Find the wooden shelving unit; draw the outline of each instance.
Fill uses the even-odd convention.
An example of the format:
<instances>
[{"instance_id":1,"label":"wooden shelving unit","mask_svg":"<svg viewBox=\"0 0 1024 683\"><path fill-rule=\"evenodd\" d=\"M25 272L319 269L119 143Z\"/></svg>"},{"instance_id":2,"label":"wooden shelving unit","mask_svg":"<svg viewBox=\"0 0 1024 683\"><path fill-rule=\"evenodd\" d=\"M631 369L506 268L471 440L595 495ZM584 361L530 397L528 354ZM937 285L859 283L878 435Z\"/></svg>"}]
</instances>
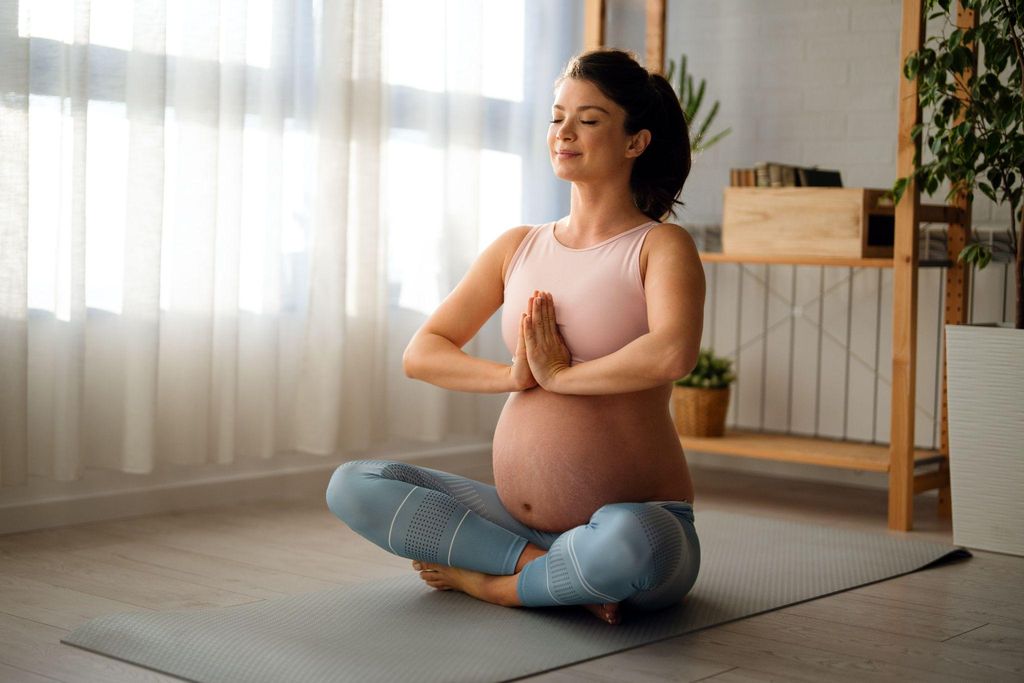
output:
<instances>
[{"instance_id":1,"label":"wooden shelving unit","mask_svg":"<svg viewBox=\"0 0 1024 683\"><path fill-rule=\"evenodd\" d=\"M906 187L904 199L893 210L895 226L893 258L826 258L797 255L747 256L707 253L701 255L707 263L751 263L883 268L893 268L892 384L890 442L889 446L764 432L734 430L719 438L680 438L683 448L695 451L885 473L889 475L888 528L908 532L912 527L913 495L938 488L940 513L950 515L945 367L942 376L942 415L941 448L935 452L914 447L914 424L917 310L917 270L924 265L947 266L945 294L945 324L966 323L966 305L969 272L955 258L966 242L970 232L970 205L965 196L948 206L921 206L919 189L913 181ZM901 71L893 74L899 81L899 129L897 140L897 177L911 176L916 146L909 132L921 119L916 82L904 79ZM647 0L646 48L647 68L661 73L664 63L666 1ZM921 222L948 222L948 261L923 265L918 258L918 229ZM923 0L903 0L901 31L901 66L908 55L922 47L924 36ZM595 49L604 45L605 0L587 0L585 11L584 48ZM977 24L974 15L958 6L957 24L965 29ZM938 465L935 470L920 473L917 468Z\"/></svg>"}]
</instances>

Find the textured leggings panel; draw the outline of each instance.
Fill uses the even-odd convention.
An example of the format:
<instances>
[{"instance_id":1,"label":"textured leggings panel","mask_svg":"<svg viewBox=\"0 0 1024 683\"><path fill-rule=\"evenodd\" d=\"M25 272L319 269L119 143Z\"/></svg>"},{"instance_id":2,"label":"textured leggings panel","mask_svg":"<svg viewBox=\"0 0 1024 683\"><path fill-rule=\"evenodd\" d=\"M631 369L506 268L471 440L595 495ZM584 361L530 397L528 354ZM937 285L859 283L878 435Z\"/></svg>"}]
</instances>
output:
<instances>
[{"instance_id":1,"label":"textured leggings panel","mask_svg":"<svg viewBox=\"0 0 1024 683\"><path fill-rule=\"evenodd\" d=\"M659 609L680 601L691 588L699 571L700 551L690 504L675 502L658 503L620 503L605 505L596 512L588 523L567 531L556 540L546 555L526 565L519 576L517 588L523 606L543 606L626 602L644 609Z\"/></svg>"},{"instance_id":2,"label":"textured leggings panel","mask_svg":"<svg viewBox=\"0 0 1024 683\"><path fill-rule=\"evenodd\" d=\"M478 492L451 485L443 473L389 461L355 461L344 464L335 471L327 490L327 503L332 512L356 532L387 551L406 558L461 567L496 575L511 575L527 540L473 510L484 507L483 500Z\"/></svg>"},{"instance_id":3,"label":"textured leggings panel","mask_svg":"<svg viewBox=\"0 0 1024 683\"><path fill-rule=\"evenodd\" d=\"M391 461L355 461L340 466L328 486L327 501L331 511L359 534L388 551L404 557L500 575L513 574L517 559L528 541L548 550L548 554L527 564L519 575L517 590L523 606L546 606L627 601L644 609L658 609L680 601L691 588L699 571L700 553L690 504L677 502L619 503L602 506L587 523L561 534L530 529L511 516L501 503L493 486L440 471Z\"/></svg>"}]
</instances>

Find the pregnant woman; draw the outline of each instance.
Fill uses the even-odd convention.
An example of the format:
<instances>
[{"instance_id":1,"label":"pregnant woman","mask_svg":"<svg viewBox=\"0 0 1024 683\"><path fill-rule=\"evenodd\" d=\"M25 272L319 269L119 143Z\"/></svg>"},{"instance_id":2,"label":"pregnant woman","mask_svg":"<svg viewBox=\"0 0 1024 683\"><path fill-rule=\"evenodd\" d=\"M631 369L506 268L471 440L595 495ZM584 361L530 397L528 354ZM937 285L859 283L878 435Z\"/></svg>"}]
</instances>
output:
<instances>
[{"instance_id":1,"label":"pregnant woman","mask_svg":"<svg viewBox=\"0 0 1024 683\"><path fill-rule=\"evenodd\" d=\"M581 605L611 624L620 621L620 603L643 609L660 609L680 602L696 580L700 558L693 514L694 489L668 408L672 382L694 367L701 337L705 287L703 269L691 237L677 225L660 221L672 211L691 166L688 130L676 96L664 77L648 73L629 53L605 49L574 57L558 80L547 139L555 176L572 183L570 215L548 224L512 228L492 243L410 341L403 360L408 376L456 391L509 392L492 441L495 487L439 471L391 461L360 461L343 464L333 475L326 496L331 511L361 535L390 552L409 558L429 587L458 591L504 606ZM460 350L502 305L502 333L514 361L509 366L470 356Z\"/></svg>"}]
</instances>

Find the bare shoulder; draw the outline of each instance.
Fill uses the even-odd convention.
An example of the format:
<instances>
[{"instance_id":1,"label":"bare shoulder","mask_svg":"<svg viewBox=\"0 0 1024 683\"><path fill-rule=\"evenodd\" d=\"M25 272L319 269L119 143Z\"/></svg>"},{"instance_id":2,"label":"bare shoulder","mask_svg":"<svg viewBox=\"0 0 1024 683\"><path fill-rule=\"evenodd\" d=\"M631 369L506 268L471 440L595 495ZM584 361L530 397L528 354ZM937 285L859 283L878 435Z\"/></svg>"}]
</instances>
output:
<instances>
[{"instance_id":1,"label":"bare shoulder","mask_svg":"<svg viewBox=\"0 0 1024 683\"><path fill-rule=\"evenodd\" d=\"M647 269L653 256L657 264L673 265L700 264L699 252L692 237L686 229L674 223L662 223L653 227L648 233L641 252L641 272L642 280L646 281Z\"/></svg>"},{"instance_id":2,"label":"bare shoulder","mask_svg":"<svg viewBox=\"0 0 1024 683\"><path fill-rule=\"evenodd\" d=\"M692 237L686 229L674 223L662 223L655 226L648 232L647 243L653 247L682 249L695 255L697 251L695 243Z\"/></svg>"},{"instance_id":3,"label":"bare shoulder","mask_svg":"<svg viewBox=\"0 0 1024 683\"><path fill-rule=\"evenodd\" d=\"M497 239L495 243L499 248L502 255L501 278L503 284L506 280L507 270L514 255L525 238L535 226L529 225L522 225L507 230Z\"/></svg>"}]
</instances>

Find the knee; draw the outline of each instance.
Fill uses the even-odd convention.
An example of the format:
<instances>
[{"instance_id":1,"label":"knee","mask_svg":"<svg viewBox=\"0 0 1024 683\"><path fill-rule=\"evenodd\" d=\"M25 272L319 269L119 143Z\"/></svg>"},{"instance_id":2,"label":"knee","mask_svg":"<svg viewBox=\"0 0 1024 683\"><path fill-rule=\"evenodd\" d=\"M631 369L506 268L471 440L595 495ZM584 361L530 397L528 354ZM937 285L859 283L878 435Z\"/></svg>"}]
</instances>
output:
<instances>
[{"instance_id":1,"label":"knee","mask_svg":"<svg viewBox=\"0 0 1024 683\"><path fill-rule=\"evenodd\" d=\"M586 567L582 567L595 584L610 586L625 583L635 584L642 581L653 569L655 556L654 549L636 512L629 504L613 504L601 507L591 519L592 545L586 555Z\"/></svg>"},{"instance_id":2,"label":"knee","mask_svg":"<svg viewBox=\"0 0 1024 683\"><path fill-rule=\"evenodd\" d=\"M326 496L327 506L333 514L356 531L363 526L367 512L367 491L372 480L378 478L378 471L365 461L354 461L342 464L334 472L327 487Z\"/></svg>"}]
</instances>

